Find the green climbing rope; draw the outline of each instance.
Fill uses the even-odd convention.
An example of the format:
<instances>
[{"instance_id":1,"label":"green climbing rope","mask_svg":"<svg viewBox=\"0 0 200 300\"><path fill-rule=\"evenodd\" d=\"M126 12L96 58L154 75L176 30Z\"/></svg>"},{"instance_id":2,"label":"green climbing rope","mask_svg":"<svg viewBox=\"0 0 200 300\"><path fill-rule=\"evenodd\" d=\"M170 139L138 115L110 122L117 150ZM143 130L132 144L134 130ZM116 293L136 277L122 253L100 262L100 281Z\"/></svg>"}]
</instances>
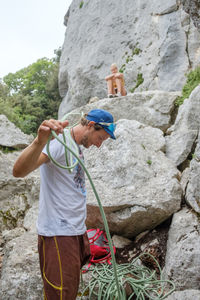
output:
<instances>
[{"instance_id":1,"label":"green climbing rope","mask_svg":"<svg viewBox=\"0 0 200 300\"><path fill-rule=\"evenodd\" d=\"M164 299L175 290L175 286L173 282L168 280L163 280L160 266L155 258L151 254L147 253L143 253L129 263L116 265L119 284L120 284L121 298L118 297L118 292L116 288L115 279L113 275L113 265L103 264L96 266L92 269L92 273L90 282L83 290L81 299L89 291L89 300L94 299L93 296L96 296L98 300L102 299L107 300L115 299L124 300L128 299L129 300L133 299L138 300L162 300ZM139 259L143 256L149 256L155 263L160 274L157 274L155 270L154 271L142 265ZM159 275L160 277L158 280Z\"/></svg>"},{"instance_id":2,"label":"green climbing rope","mask_svg":"<svg viewBox=\"0 0 200 300\"><path fill-rule=\"evenodd\" d=\"M53 135L57 140L61 142L61 141L56 134L55 131L52 131L52 134L48 140L47 145L47 152L49 157L52 161L55 164L59 167L65 169L67 169L70 173L79 162L79 152L78 147L74 141L71 136L71 134L68 135L68 143L69 143L67 147L65 147L65 157L66 164L65 166L60 164L51 156L50 149L50 143L52 136ZM61 120L62 121L66 120L66 118L70 115L80 115L80 113L69 113L65 115L64 116ZM66 151L70 149L71 149L70 146L72 147L73 146L75 150L75 155L74 155L76 158L75 162L73 164L73 155L72 151ZM63 136L64 146L65 146L67 141L66 142L65 130L64 131L62 135ZM71 127L72 126L67 126L65 129L70 129ZM72 127L76 126L78 123L77 121Z\"/></svg>"},{"instance_id":3,"label":"green climbing rope","mask_svg":"<svg viewBox=\"0 0 200 300\"><path fill-rule=\"evenodd\" d=\"M162 274L160 266L154 257L148 253L144 253L139 256L129 264L117 264L112 244L112 241L105 213L98 194L90 175L87 169L82 161L79 157L78 147L70 135L69 141L66 141L65 130L63 134L63 140L59 138L53 129L52 131L47 144L47 152L49 157L55 165L61 168L66 169L71 173L73 169L79 162L87 176L98 203L107 236L112 258L112 265L105 264L101 264L97 267L93 268L92 274L92 278L89 284L82 293L82 296L89 287L89 300L94 295L98 296L98 300L127 300L127 286L131 287L131 293L128 297L129 300L135 295L137 300L144 300L148 299L155 300L163 300L176 289L173 282L162 279ZM64 166L60 164L51 156L49 147L52 137L56 138L65 148L66 165ZM138 259L143 255L150 255L155 262L160 272L160 279L158 280L155 272L143 266L138 266ZM168 284L172 286L167 293L164 293L164 284ZM71 114L66 114L60 121L64 121ZM77 123L72 126L66 127L70 129L75 126ZM70 146L73 143L74 152ZM76 163L72 163L74 157ZM69 155L71 159L67 159Z\"/></svg>"}]
</instances>

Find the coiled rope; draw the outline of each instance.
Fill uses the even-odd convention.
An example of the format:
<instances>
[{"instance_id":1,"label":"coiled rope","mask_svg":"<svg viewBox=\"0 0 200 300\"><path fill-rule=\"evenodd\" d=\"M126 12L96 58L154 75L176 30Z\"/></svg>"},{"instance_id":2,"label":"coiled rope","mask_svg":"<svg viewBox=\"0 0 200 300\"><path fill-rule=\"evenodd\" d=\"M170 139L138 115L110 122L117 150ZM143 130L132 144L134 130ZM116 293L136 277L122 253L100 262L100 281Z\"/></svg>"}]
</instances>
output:
<instances>
[{"instance_id":1,"label":"coiled rope","mask_svg":"<svg viewBox=\"0 0 200 300\"><path fill-rule=\"evenodd\" d=\"M83 297L89 289L89 300L94 299L93 296L96 296L98 300L111 300L115 299L124 300L128 299L143 300L149 299L154 300L162 300L164 299L175 290L175 286L172 281L164 280L162 278L162 272L160 267L155 257L148 253L142 253L137 257L129 263L116 265L117 270L117 274L120 287L121 294L119 298L114 275L113 274L113 269L114 265L102 264L93 268L92 273L91 279L87 285L82 292ZM146 267L142 265L139 259L143 256L148 256L152 257L151 258L156 264L160 274L160 279L158 279L158 275L155 270L153 271ZM167 284L172 287L170 289L168 286L168 292L166 292Z\"/></svg>"},{"instance_id":2,"label":"coiled rope","mask_svg":"<svg viewBox=\"0 0 200 300\"><path fill-rule=\"evenodd\" d=\"M111 253L112 261L112 265L101 264L93 269L92 275L92 279L89 284L82 293L83 297L85 292L89 287L89 299L91 299L92 295L96 295L99 300L105 299L106 300L126 300L126 288L127 284L131 287L132 291L128 299L132 299L135 294L137 300L144 300L148 297L147 299L156 300L162 300L164 299L175 290L175 286L172 281L164 280L162 278L162 274L160 266L154 257L148 253L144 253L139 256L129 264L117 264L112 244L112 241L105 213L98 194L90 175L87 169L82 161L79 157L79 153L78 146L71 137L70 141L66 141L65 133L63 131L63 139L62 141L53 129L47 143L47 152L49 157L55 165L61 168L66 169L70 172L72 172L75 166L79 163L82 167L87 176L98 203L100 211L104 224ZM65 166L58 163L51 155L49 147L52 137L56 138L65 148L66 165ZM160 279L158 280L155 272L143 266L137 266L138 259L143 255L150 255L157 265L160 272ZM164 294L164 284L168 284L172 286L170 290ZM60 120L62 121L66 120L69 115L81 115L77 113L68 113ZM67 143L71 144L72 143L76 150L74 152ZM78 121L75 125L66 127L68 129L70 129L78 124ZM73 164L73 157L77 160Z\"/></svg>"}]
</instances>

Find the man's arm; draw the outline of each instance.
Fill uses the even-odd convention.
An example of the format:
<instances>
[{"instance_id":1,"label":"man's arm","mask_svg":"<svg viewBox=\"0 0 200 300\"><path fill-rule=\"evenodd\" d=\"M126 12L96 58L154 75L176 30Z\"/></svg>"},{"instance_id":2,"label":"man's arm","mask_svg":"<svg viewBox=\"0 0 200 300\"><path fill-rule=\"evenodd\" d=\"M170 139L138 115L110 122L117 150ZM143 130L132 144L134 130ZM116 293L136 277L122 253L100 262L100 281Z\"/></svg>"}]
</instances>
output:
<instances>
[{"instance_id":1,"label":"man's arm","mask_svg":"<svg viewBox=\"0 0 200 300\"><path fill-rule=\"evenodd\" d=\"M119 73L115 73L114 76L116 78L123 79L124 77L123 73L117 72Z\"/></svg>"},{"instance_id":2,"label":"man's arm","mask_svg":"<svg viewBox=\"0 0 200 300\"><path fill-rule=\"evenodd\" d=\"M113 74L106 76L105 79L107 81L114 78L114 74Z\"/></svg>"},{"instance_id":3,"label":"man's arm","mask_svg":"<svg viewBox=\"0 0 200 300\"><path fill-rule=\"evenodd\" d=\"M23 151L15 163L13 169L13 176L18 177L24 177L37 168L42 164L48 162L49 160L48 156L42 153L42 151L47 142L49 137L51 133L51 129L55 131L56 133L57 134L62 133L64 128L68 125L68 121L61 122L56 120L50 119L52 120L49 120L43 121L38 130L38 134L34 141Z\"/></svg>"}]
</instances>

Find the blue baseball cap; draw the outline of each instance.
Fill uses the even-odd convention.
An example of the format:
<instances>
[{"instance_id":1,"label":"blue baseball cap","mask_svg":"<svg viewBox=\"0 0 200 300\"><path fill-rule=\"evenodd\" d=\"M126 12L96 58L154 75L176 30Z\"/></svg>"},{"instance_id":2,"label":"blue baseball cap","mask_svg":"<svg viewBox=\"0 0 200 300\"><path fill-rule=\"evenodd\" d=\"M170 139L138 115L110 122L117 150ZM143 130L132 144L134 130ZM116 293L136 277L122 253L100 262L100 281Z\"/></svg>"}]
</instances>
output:
<instances>
[{"instance_id":1,"label":"blue baseball cap","mask_svg":"<svg viewBox=\"0 0 200 300\"><path fill-rule=\"evenodd\" d=\"M116 139L114 132L116 128L116 124L114 124L114 120L112 114L104 110L100 109L94 109L89 112L86 117L87 120L92 121L98 124L109 134L112 139Z\"/></svg>"}]
</instances>

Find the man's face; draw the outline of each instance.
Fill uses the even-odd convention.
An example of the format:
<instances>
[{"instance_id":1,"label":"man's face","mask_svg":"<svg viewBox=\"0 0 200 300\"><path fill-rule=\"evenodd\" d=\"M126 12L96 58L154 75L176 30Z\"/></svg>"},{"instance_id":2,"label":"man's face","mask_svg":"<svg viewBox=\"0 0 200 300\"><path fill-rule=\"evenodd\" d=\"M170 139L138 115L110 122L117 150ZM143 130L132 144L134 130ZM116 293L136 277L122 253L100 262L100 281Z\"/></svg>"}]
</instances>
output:
<instances>
[{"instance_id":1,"label":"man's face","mask_svg":"<svg viewBox=\"0 0 200 300\"><path fill-rule=\"evenodd\" d=\"M112 66L111 69L111 73L113 74L118 72L118 70L116 66Z\"/></svg>"},{"instance_id":2,"label":"man's face","mask_svg":"<svg viewBox=\"0 0 200 300\"><path fill-rule=\"evenodd\" d=\"M82 141L81 139L81 144L86 148L88 148L93 145L99 148L105 140L109 138L110 136L103 128L99 130L95 130L94 126L93 126L89 128L88 129L83 136Z\"/></svg>"}]
</instances>

